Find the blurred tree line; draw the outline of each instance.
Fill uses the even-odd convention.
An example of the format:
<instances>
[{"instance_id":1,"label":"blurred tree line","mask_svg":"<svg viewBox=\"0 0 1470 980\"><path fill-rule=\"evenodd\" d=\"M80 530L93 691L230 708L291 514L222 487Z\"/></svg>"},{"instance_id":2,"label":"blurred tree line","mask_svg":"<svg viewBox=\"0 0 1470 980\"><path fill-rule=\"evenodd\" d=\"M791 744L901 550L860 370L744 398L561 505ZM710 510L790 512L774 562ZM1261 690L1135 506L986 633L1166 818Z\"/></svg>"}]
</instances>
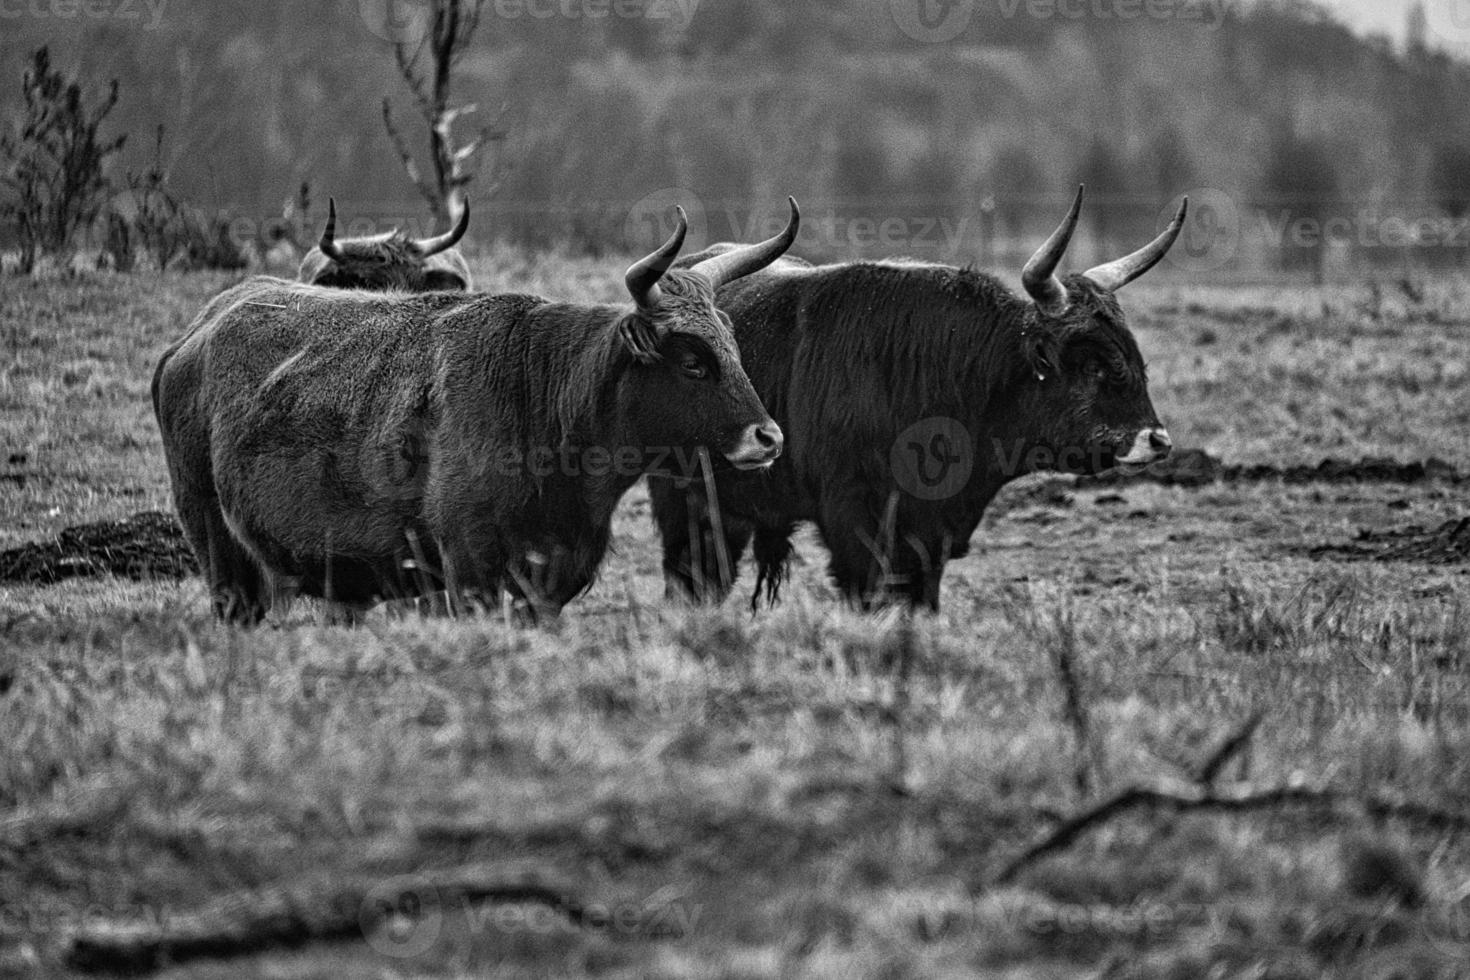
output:
<instances>
[{"instance_id":1,"label":"blurred tree line","mask_svg":"<svg viewBox=\"0 0 1470 980\"><path fill-rule=\"evenodd\" d=\"M1088 231L1077 248L1105 256L1152 234L1170 199L1193 188L1214 188L1236 209L1234 229L1253 252L1234 255L1234 265L1305 267L1319 274L1342 254L1401 262L1405 243L1385 241L1383 220L1464 219L1470 200L1470 67L1417 45L1398 52L1387 41L1358 38L1313 4L1290 0L1249 5L1216 24L1183 19L1036 18L1023 3L980 0L965 31L945 43L924 43L900 31L889 0L647 0L597 18L586 16L591 0L500 0L486 6L474 44L455 65L457 96L504 109L496 121L504 136L476 203L472 236L591 251L641 248L644 223L629 220L629 209L655 190L677 188L698 196L710 239L748 237L790 192L804 204L810 255L944 250L949 261L1012 262L1055 222L1076 182L1089 183ZM156 29L114 19L15 18L0 61L0 119L17 118L24 57L41 44L90 85L118 78L122 95L109 120L117 134L168 129L165 168L175 191L198 205L260 224L315 222L297 188L335 195L345 215L427 230L430 220L381 125L382 101L403 96L391 36L373 18L388 3L411 11L416 0L263 0L249 5L169 4ZM854 216L897 220L896 242L854 232ZM1469 241L1419 250L1421 261L1463 262ZM123 156L157 149L146 137L129 141Z\"/></svg>"}]
</instances>

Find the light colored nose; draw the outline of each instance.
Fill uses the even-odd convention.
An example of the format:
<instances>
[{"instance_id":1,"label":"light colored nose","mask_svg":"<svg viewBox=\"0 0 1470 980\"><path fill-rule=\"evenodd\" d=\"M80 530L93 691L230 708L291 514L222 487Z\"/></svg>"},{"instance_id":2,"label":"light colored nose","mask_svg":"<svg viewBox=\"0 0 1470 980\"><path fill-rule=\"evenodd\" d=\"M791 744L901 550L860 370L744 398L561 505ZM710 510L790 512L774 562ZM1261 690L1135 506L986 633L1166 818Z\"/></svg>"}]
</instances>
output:
<instances>
[{"instance_id":1,"label":"light colored nose","mask_svg":"<svg viewBox=\"0 0 1470 980\"><path fill-rule=\"evenodd\" d=\"M1127 466L1139 466L1151 464L1167 457L1172 447L1172 442L1166 430L1160 426L1139 430L1127 454L1116 460L1119 464Z\"/></svg>"},{"instance_id":2,"label":"light colored nose","mask_svg":"<svg viewBox=\"0 0 1470 980\"><path fill-rule=\"evenodd\" d=\"M768 420L763 424L754 428L752 435L755 442L774 457L781 453L784 443L784 435L779 426L772 420Z\"/></svg>"},{"instance_id":3,"label":"light colored nose","mask_svg":"<svg viewBox=\"0 0 1470 980\"><path fill-rule=\"evenodd\" d=\"M727 458L737 469L749 469L769 467L780 455L784 444L784 437L780 427L772 420L768 419L761 423L751 425L744 430L736 447L727 454Z\"/></svg>"}]
</instances>

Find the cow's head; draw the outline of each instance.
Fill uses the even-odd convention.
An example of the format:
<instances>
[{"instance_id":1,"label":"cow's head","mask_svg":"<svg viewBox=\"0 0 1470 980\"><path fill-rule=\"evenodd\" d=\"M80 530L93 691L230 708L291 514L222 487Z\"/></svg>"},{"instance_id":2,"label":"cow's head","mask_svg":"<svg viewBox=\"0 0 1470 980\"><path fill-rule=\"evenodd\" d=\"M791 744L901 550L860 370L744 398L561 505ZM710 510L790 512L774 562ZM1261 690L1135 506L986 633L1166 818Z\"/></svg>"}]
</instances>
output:
<instances>
[{"instance_id":1,"label":"cow's head","mask_svg":"<svg viewBox=\"0 0 1470 980\"><path fill-rule=\"evenodd\" d=\"M673 235L660 249L630 267L624 278L635 308L619 320L620 340L632 357L621 396L630 428L650 447L684 451L681 464L674 457L655 464L660 471L687 475L694 448L703 446L741 470L767 468L781 453L784 435L763 406L742 366L729 317L715 306L715 294L722 285L766 267L790 248L799 228L799 210L790 198L790 219L784 231L767 241L722 252L686 269L671 269L685 238L687 223L681 208Z\"/></svg>"},{"instance_id":2,"label":"cow's head","mask_svg":"<svg viewBox=\"0 0 1470 980\"><path fill-rule=\"evenodd\" d=\"M320 241L303 258L298 271L298 281L335 288L419 292L439 290L468 290L473 287L468 265L455 246L465 234L469 220L469 206L467 201L454 228L444 234L424 239L413 239L396 230L376 236L335 240L336 217L334 200L329 200L329 215Z\"/></svg>"},{"instance_id":3,"label":"cow's head","mask_svg":"<svg viewBox=\"0 0 1470 980\"><path fill-rule=\"evenodd\" d=\"M1164 458L1170 452L1171 440L1158 418L1147 390L1145 364L1114 293L1161 261L1178 236L1187 212L1187 198L1169 227L1152 243L1135 253L1077 275L1060 278L1055 272L1076 228L1083 196L1081 188L1066 219L1023 269L1023 283L1034 304L1026 315L1021 341L1026 376L1023 411L1028 418L1042 421L1040 446L1052 456L1051 466L1073 472L1092 472L1116 466L1134 470Z\"/></svg>"}]
</instances>

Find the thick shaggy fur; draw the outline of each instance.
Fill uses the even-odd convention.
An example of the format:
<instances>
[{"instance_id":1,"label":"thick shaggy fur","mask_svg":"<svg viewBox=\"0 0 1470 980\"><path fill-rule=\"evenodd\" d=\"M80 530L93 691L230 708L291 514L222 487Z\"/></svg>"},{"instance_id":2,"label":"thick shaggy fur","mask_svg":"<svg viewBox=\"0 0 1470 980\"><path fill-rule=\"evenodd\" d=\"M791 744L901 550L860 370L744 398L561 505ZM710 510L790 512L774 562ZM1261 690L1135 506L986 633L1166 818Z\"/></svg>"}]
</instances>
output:
<instances>
[{"instance_id":1,"label":"thick shaggy fur","mask_svg":"<svg viewBox=\"0 0 1470 980\"><path fill-rule=\"evenodd\" d=\"M713 314L711 291L701 277L673 272L662 283L665 301L655 313L554 303L524 295L468 296L461 293L385 294L325 289L267 278L249 280L216 298L160 362L153 391L176 501L187 535L210 579L221 616L248 622L260 619L273 592L301 593L362 608L383 598L446 590L494 604L503 590L541 610L555 611L589 585L606 550L613 510L657 447L705 445L724 452L747 427L769 421L742 370L729 332ZM689 381L661 359L629 348L630 333L650 344L700 344L714 360L719 381ZM636 450L634 464L608 472L527 465L533 454L566 449Z\"/></svg>"},{"instance_id":2,"label":"thick shaggy fur","mask_svg":"<svg viewBox=\"0 0 1470 980\"><path fill-rule=\"evenodd\" d=\"M344 263L328 258L317 246L308 251L300 264L296 281L335 288L418 292L438 290L454 290L467 291L473 288L471 273L463 256L454 247L427 257L420 256L409 239L400 230L377 236L342 240L336 243L348 260Z\"/></svg>"},{"instance_id":3,"label":"thick shaggy fur","mask_svg":"<svg viewBox=\"0 0 1470 980\"><path fill-rule=\"evenodd\" d=\"M758 589L774 600L791 554L790 534L800 521L814 521L831 553L833 580L848 597L862 606L884 592L936 609L945 561L964 554L988 503L1006 482L1051 460L1071 459L1071 469L1102 469L1124 452L1141 429L1159 425L1147 394L1142 359L1113 296L1078 276L1066 280L1073 304L1061 317L1045 316L994 278L973 270L914 263L857 263L815 267L788 257L719 291L719 304L732 318L746 368L763 401L787 436L785 453L768 474L721 474L716 482L724 542L715 540L702 487L651 480L654 512L663 540L665 576L671 592L718 600L731 588L716 559L721 546L734 566L753 537ZM944 499L920 499L893 466L895 446L909 427L941 418L961 425L969 440L967 481Z\"/></svg>"}]
</instances>

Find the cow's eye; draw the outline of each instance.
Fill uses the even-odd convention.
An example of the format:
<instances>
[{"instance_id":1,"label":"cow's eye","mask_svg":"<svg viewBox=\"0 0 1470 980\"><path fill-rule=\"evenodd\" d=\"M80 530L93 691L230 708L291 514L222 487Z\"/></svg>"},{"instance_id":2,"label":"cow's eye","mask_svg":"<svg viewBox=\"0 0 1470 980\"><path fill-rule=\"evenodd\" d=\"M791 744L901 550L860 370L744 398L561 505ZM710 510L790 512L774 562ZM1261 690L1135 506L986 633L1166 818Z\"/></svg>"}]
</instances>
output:
<instances>
[{"instance_id":1,"label":"cow's eye","mask_svg":"<svg viewBox=\"0 0 1470 980\"><path fill-rule=\"evenodd\" d=\"M1110 377L1111 373L1107 365L1099 361L1094 361L1089 365L1088 372L1091 376L1101 381L1105 381Z\"/></svg>"},{"instance_id":2,"label":"cow's eye","mask_svg":"<svg viewBox=\"0 0 1470 980\"><path fill-rule=\"evenodd\" d=\"M686 376L696 379L703 379L708 377L708 370L698 357L693 354L684 354L680 361L680 369Z\"/></svg>"}]
</instances>

